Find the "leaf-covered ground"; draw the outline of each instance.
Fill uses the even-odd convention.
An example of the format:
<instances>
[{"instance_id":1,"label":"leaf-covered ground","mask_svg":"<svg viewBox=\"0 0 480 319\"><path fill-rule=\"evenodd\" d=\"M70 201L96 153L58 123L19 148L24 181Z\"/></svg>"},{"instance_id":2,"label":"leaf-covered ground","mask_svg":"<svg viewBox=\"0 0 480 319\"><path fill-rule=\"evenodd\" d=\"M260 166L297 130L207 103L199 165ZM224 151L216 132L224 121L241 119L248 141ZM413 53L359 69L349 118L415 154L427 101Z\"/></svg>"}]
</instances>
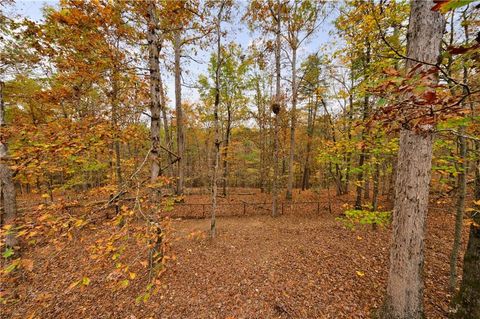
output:
<instances>
[{"instance_id":1,"label":"leaf-covered ground","mask_svg":"<svg viewBox=\"0 0 480 319\"><path fill-rule=\"evenodd\" d=\"M173 220L170 235L171 249L175 256L162 277L161 290L145 304L136 304L135 299L145 289L147 271L136 258L137 249L131 246L125 254L131 254L132 264L131 269L136 275L127 288L119 288L111 262L91 263L91 246L97 241L107 236L112 229L98 225L80 230L70 239L61 237L56 245L39 245L24 252L24 257L33 260L33 268L16 275L10 284L15 284L15 303L2 305L1 318L369 318L373 309L380 305L385 286L388 267L389 228L374 230L370 227L359 227L353 231L345 228L336 219L342 210L342 202L351 202L351 198L332 197L333 214L323 205L319 215L293 210L278 219L263 215L240 217L221 217L218 221L218 236L213 242L208 238L209 220ZM428 318L447 318L449 296L447 292L449 255L452 242L454 218L447 205L433 203L430 210L427 242L425 307ZM90 281L89 286L68 288L72 282L87 276ZM195 201L209 198L197 195ZM319 199L324 203L327 199L323 196Z\"/></svg>"}]
</instances>

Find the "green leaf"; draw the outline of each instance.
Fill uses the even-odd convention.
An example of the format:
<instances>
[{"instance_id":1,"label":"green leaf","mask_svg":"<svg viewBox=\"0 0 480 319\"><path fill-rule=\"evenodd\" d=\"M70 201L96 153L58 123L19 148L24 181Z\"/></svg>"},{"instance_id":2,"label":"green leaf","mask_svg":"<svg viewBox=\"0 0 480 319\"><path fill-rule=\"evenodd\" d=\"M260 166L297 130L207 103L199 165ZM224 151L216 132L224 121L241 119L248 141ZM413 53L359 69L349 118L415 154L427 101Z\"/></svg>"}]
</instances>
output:
<instances>
[{"instance_id":1,"label":"green leaf","mask_svg":"<svg viewBox=\"0 0 480 319\"><path fill-rule=\"evenodd\" d=\"M2 253L2 257L7 258L12 257L10 256L14 255L14 251L13 248L8 248L5 250L6 251Z\"/></svg>"}]
</instances>

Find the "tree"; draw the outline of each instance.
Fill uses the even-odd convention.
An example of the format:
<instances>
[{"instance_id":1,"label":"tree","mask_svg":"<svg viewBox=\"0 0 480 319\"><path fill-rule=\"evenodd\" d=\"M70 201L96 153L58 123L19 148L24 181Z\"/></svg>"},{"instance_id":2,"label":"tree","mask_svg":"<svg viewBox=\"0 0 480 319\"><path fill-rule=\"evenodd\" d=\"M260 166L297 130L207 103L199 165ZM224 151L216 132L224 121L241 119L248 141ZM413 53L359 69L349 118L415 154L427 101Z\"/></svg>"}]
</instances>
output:
<instances>
[{"instance_id":1,"label":"tree","mask_svg":"<svg viewBox=\"0 0 480 319\"><path fill-rule=\"evenodd\" d=\"M160 173L160 167L159 155L160 151L160 128L161 98L160 63L159 65L159 46L161 49L161 42L160 35L158 33L158 23L156 10L157 10L155 1L149 1L147 4L147 35L149 58L150 88L150 109L151 123L150 130L152 146L151 151L153 159L151 169L151 183L155 183Z\"/></svg>"},{"instance_id":2,"label":"tree","mask_svg":"<svg viewBox=\"0 0 480 319\"><path fill-rule=\"evenodd\" d=\"M215 89L214 112L214 128L215 132L214 141L215 146L214 151L214 155L212 179L212 208L210 234L211 238L215 238L216 234L216 230L217 188L217 183L220 154L220 150L221 140L219 126L219 118L218 114L219 112L221 83L220 79L223 60L221 54L221 39L222 35L221 30L221 23L224 18L224 10L227 2L223 0L220 3L215 23L216 27L216 42L217 56L216 54L217 64L215 70Z\"/></svg>"},{"instance_id":3,"label":"tree","mask_svg":"<svg viewBox=\"0 0 480 319\"><path fill-rule=\"evenodd\" d=\"M8 147L7 141L2 139L0 142L0 197L4 212L3 213L0 219L0 226L8 225L10 227L5 238L5 244L7 248L14 247L17 243L17 239L14 230L15 220L17 212L16 203L16 192L13 180L13 173L10 167L5 163L8 159ZM4 82L0 81L0 129L4 131L6 124L5 113L4 93L3 95L5 85Z\"/></svg>"},{"instance_id":4,"label":"tree","mask_svg":"<svg viewBox=\"0 0 480 319\"><path fill-rule=\"evenodd\" d=\"M199 89L201 98L204 103L208 104L215 101L216 87L215 88L216 69L221 62L220 70L221 74L220 85L220 93L219 118L222 123L222 130L224 134L222 146L223 183L222 188L222 194L226 197L229 175L229 163L232 161L230 157L230 146L232 139L232 131L236 122L246 117L248 100L246 93L248 82L247 74L250 68L251 60L246 57L240 46L232 43L221 47L221 58L220 62L215 54L210 58L209 72L208 76L204 75L200 75L199 80Z\"/></svg>"},{"instance_id":5,"label":"tree","mask_svg":"<svg viewBox=\"0 0 480 319\"><path fill-rule=\"evenodd\" d=\"M298 86L297 71L297 54L300 47L315 31L319 26L318 22L324 3L316 1L294 1L285 6L285 22L286 31L284 37L290 48L291 52L289 58L291 65L291 99L290 122L290 141L288 179L286 197L288 200L292 199L292 194L294 175L295 139L295 135L297 116Z\"/></svg>"},{"instance_id":6,"label":"tree","mask_svg":"<svg viewBox=\"0 0 480 319\"><path fill-rule=\"evenodd\" d=\"M318 108L321 102L324 106L326 113L328 113L325 102L322 97L323 90L320 76L321 72L321 59L316 55L309 55L302 65L303 73L302 80L299 87L299 92L302 98L308 100L307 105L307 110L308 114L307 121L307 141L305 158L303 170L302 186L302 190L308 189L310 188L311 162L311 156L314 131ZM333 137L336 132L332 132Z\"/></svg>"},{"instance_id":7,"label":"tree","mask_svg":"<svg viewBox=\"0 0 480 319\"><path fill-rule=\"evenodd\" d=\"M433 128L431 124L423 124L419 126L404 125L400 132L400 141L395 189L395 199L393 215L393 241L390 253L390 265L385 302L381 311L381 318L424 318L423 301L423 291L424 287L423 276L425 228L431 168L433 135ZM438 61L445 22L444 18L440 13L432 11L434 1L426 1L414 0L411 5L411 10L408 31L407 69L424 69L429 67L424 64L435 65ZM434 74L439 72L434 67L428 85L433 87L438 79Z\"/></svg>"},{"instance_id":8,"label":"tree","mask_svg":"<svg viewBox=\"0 0 480 319\"><path fill-rule=\"evenodd\" d=\"M256 29L260 28L264 36L274 35L274 40L266 41L266 48L269 50L273 49L275 57L274 59L275 71L275 93L271 100L271 110L274 115L273 126L273 160L272 195L272 216L275 217L279 215L278 210L278 192L280 176L279 168L280 146L279 132L280 128L280 118L282 113L283 102L283 98L281 90L281 74L282 26L284 21L283 4L282 0L270 1L252 0L249 4L248 10L246 16L250 29Z\"/></svg>"}]
</instances>

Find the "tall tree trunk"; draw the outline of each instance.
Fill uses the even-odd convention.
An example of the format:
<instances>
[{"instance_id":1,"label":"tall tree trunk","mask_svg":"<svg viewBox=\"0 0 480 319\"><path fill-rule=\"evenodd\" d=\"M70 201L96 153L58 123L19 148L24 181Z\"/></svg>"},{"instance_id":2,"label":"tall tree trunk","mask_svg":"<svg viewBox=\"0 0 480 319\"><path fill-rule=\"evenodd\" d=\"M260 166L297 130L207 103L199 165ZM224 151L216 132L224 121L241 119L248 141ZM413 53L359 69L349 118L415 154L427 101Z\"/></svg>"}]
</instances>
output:
<instances>
[{"instance_id":1,"label":"tall tree trunk","mask_svg":"<svg viewBox=\"0 0 480 319\"><path fill-rule=\"evenodd\" d=\"M266 113L259 82L259 78L257 78L255 85L256 93L255 91L256 96L255 96L258 112L259 134L260 142L259 140L260 146L260 168L259 185L261 193L264 193L266 190L266 158L267 142L266 144L267 139L265 127Z\"/></svg>"},{"instance_id":2,"label":"tall tree trunk","mask_svg":"<svg viewBox=\"0 0 480 319\"><path fill-rule=\"evenodd\" d=\"M288 177L286 197L287 200L291 200L292 196L294 177L294 168L295 146L295 141L296 119L297 93L297 73L296 66L297 52L297 48L293 46L292 51L292 101L291 114L290 139L289 162Z\"/></svg>"},{"instance_id":3,"label":"tall tree trunk","mask_svg":"<svg viewBox=\"0 0 480 319\"><path fill-rule=\"evenodd\" d=\"M366 176L364 167L366 162L368 159L368 155L365 138L366 130L362 129L361 138L362 146L361 153L359 159L359 171L357 177L356 199L355 204L355 209L362 210L362 191L369 192L367 185L368 183L364 180ZM370 43L367 38L366 43L367 52L366 50L364 65L364 77L366 77L368 69L370 62ZM369 115L369 95L365 92L363 107L363 120L365 123Z\"/></svg>"},{"instance_id":4,"label":"tall tree trunk","mask_svg":"<svg viewBox=\"0 0 480 319\"><path fill-rule=\"evenodd\" d=\"M388 319L416 319L424 318L423 296L424 286L423 274L425 229L431 168L433 140L433 134L430 126L422 126L419 131L402 128L400 135L399 153L397 171L395 202L393 214L393 239L390 254L390 265L385 302L381 311L381 318ZM434 4L432 0L412 0L408 32L408 50L407 54L409 58L434 64L438 61L445 22L444 17L439 13L431 10ZM407 69L416 66L415 62L407 60Z\"/></svg>"},{"instance_id":5,"label":"tall tree trunk","mask_svg":"<svg viewBox=\"0 0 480 319\"><path fill-rule=\"evenodd\" d=\"M173 147L172 142L171 132L169 128L170 127L168 121L167 112L167 108L164 87L161 72L159 72L160 99L160 104L162 116L164 133L165 137L164 137L167 150L172 150ZM167 152L168 165L168 172L169 176L174 176L174 170L173 166L174 160L172 154L169 152Z\"/></svg>"},{"instance_id":6,"label":"tall tree trunk","mask_svg":"<svg viewBox=\"0 0 480 319\"><path fill-rule=\"evenodd\" d=\"M347 136L349 144L352 139L352 135L351 131L353 119L353 115L354 107L353 103L354 95L353 97L354 83L354 73L353 62L350 68L350 83L349 102L348 115L347 132ZM344 193L348 195L349 189L351 163L352 152L349 149L346 155L346 165L345 180Z\"/></svg>"},{"instance_id":7,"label":"tall tree trunk","mask_svg":"<svg viewBox=\"0 0 480 319\"><path fill-rule=\"evenodd\" d=\"M227 196L228 176L228 163L229 147L231 135L231 123L232 119L231 110L231 106L228 102L227 105L227 115L226 132L224 148L223 169L223 196Z\"/></svg>"},{"instance_id":8,"label":"tall tree trunk","mask_svg":"<svg viewBox=\"0 0 480 319\"><path fill-rule=\"evenodd\" d=\"M476 214L473 221L470 226L468 243L463 262L463 274L459 293L453 300L454 308L451 317L459 319L476 319L480 318L480 218L479 214ZM480 196L475 199L480 200Z\"/></svg>"},{"instance_id":9,"label":"tall tree trunk","mask_svg":"<svg viewBox=\"0 0 480 319\"><path fill-rule=\"evenodd\" d=\"M364 189L363 196L365 200L369 200L370 198L370 176L369 171L370 165L368 164L370 159L370 155L366 153L365 157L365 161L367 164L367 170L365 173L364 180Z\"/></svg>"},{"instance_id":10,"label":"tall tree trunk","mask_svg":"<svg viewBox=\"0 0 480 319\"><path fill-rule=\"evenodd\" d=\"M449 288L452 293L455 291L457 278L457 261L461 244L463 220L465 207L466 187L467 165L467 147L465 137L459 136L458 138L459 154L460 161L459 170L457 178L457 190L456 213L455 228L454 241L450 258L450 269ZM462 127L458 130L463 134L464 128Z\"/></svg>"},{"instance_id":11,"label":"tall tree trunk","mask_svg":"<svg viewBox=\"0 0 480 319\"><path fill-rule=\"evenodd\" d=\"M181 30L176 30L174 36L174 53L175 93L176 120L177 130L177 154L179 158L177 162L177 182L176 195L182 195L184 190L184 177L185 163L184 152L185 148L183 120L183 113L181 91L181 67L180 63L181 57L181 47L182 43L181 36Z\"/></svg>"},{"instance_id":12,"label":"tall tree trunk","mask_svg":"<svg viewBox=\"0 0 480 319\"><path fill-rule=\"evenodd\" d=\"M302 180L302 190L309 189L310 185L309 181L310 175L310 162L312 143L314 129L318 104L317 98L315 98L314 104L309 108L307 126L307 142L305 159L303 179Z\"/></svg>"},{"instance_id":13,"label":"tall tree trunk","mask_svg":"<svg viewBox=\"0 0 480 319\"><path fill-rule=\"evenodd\" d=\"M457 177L457 190L456 215L454 239L450 261L450 274L449 287L451 292L454 294L457 282L457 261L460 249L462 236L463 224L463 220L465 209L465 202L467 187L468 166L467 155L467 142L465 137L460 135L457 140L459 152L459 171ZM462 23L464 26L465 40L465 44L468 45L469 41L468 23L464 13ZM467 67L463 64L463 82L466 86L468 83L468 72ZM453 39L454 31L453 24L454 14L452 11L451 22L452 27L450 31L451 35L451 45L453 45ZM462 124L458 129L461 135L465 134L465 128ZM463 94L468 94L465 88Z\"/></svg>"},{"instance_id":14,"label":"tall tree trunk","mask_svg":"<svg viewBox=\"0 0 480 319\"><path fill-rule=\"evenodd\" d=\"M151 170L151 183L154 183L160 174L160 115L161 111L160 90L160 78L159 55L159 50L158 46L159 42L158 35L158 24L155 9L155 1L149 1L147 4L147 16L148 30L147 37L149 53L150 92L150 102L151 124L150 130L152 163Z\"/></svg>"},{"instance_id":15,"label":"tall tree trunk","mask_svg":"<svg viewBox=\"0 0 480 319\"><path fill-rule=\"evenodd\" d=\"M112 121L113 139L113 146L115 157L115 169L117 184L118 189L120 189L123 182L121 163L120 143L119 136L119 125L118 121L119 117L118 112L119 103L118 98L118 82L116 70L112 76L112 80L111 103Z\"/></svg>"},{"instance_id":16,"label":"tall tree trunk","mask_svg":"<svg viewBox=\"0 0 480 319\"><path fill-rule=\"evenodd\" d=\"M211 221L210 234L211 238L215 238L216 234L216 230L217 188L217 178L219 165L221 140L219 124L219 114L218 116L220 101L220 73L222 61L221 52L221 22L222 12L226 1L222 1L218 14L216 23L217 39L217 65L215 73L215 89L214 112L214 121L215 137L214 145L215 143L212 182L212 208Z\"/></svg>"},{"instance_id":17,"label":"tall tree trunk","mask_svg":"<svg viewBox=\"0 0 480 319\"><path fill-rule=\"evenodd\" d=\"M275 101L272 106L272 110L275 118L274 123L274 172L272 190L272 216L275 217L279 215L278 210L278 190L279 168L279 116L281 108L281 82L280 84L281 74L280 62L281 54L281 7L280 0L277 0L276 32L275 58L276 80L276 84Z\"/></svg>"},{"instance_id":18,"label":"tall tree trunk","mask_svg":"<svg viewBox=\"0 0 480 319\"><path fill-rule=\"evenodd\" d=\"M339 163L335 163L335 174L333 174L331 166L331 162L329 166L330 175L334 177L336 186L336 194L339 195L343 194L344 192L342 181L342 171L341 171ZM328 122L332 141L335 146L337 143L335 126L332 117L329 112L325 101L322 97L321 99L321 103L323 106L324 111L328 118Z\"/></svg>"},{"instance_id":19,"label":"tall tree trunk","mask_svg":"<svg viewBox=\"0 0 480 319\"><path fill-rule=\"evenodd\" d=\"M16 198L16 192L13 180L13 174L11 169L5 162L8 158L8 148L7 141L2 139L0 142L0 196L1 204L3 204L3 213L5 215L0 217L0 229L5 225L12 225L5 238L5 244L7 248L16 246L18 242L14 231L15 219L17 215ZM6 125L5 113L4 90L4 82L0 81L0 129L5 129Z\"/></svg>"},{"instance_id":20,"label":"tall tree trunk","mask_svg":"<svg viewBox=\"0 0 480 319\"><path fill-rule=\"evenodd\" d=\"M480 318L480 215L477 213L472 215L472 221L470 228L467 249L464 256L463 269L463 274L459 292L454 298L453 302L454 310L451 317L460 319L469 319ZM457 211L455 233L455 242L452 252L451 269L452 271L452 264L455 271L455 275L451 270L451 275L456 280L456 259L455 252L458 256L458 251L460 246L462 225L465 205L466 185L467 172L465 170L460 181L460 173L458 177L459 187L459 193L457 201ZM477 157L475 164L474 187L474 201L480 201L480 157ZM464 145L460 144L460 152L463 159L461 167L467 170L466 158L467 152L466 141L464 137L459 137L459 143L464 143ZM469 42L469 33L468 24L464 23L465 44ZM465 65L463 67L463 82L467 85L468 71ZM475 141L475 151L480 155L480 141ZM467 20L465 10L462 16L464 22ZM456 283L451 279L451 287L455 287ZM464 129L462 126L460 132L463 133ZM477 212L480 208L480 205L477 205Z\"/></svg>"},{"instance_id":21,"label":"tall tree trunk","mask_svg":"<svg viewBox=\"0 0 480 319\"><path fill-rule=\"evenodd\" d=\"M363 186L361 185L363 182L363 177L364 175L363 168L365 160L365 154L364 147L362 144L362 149L360 154L358 166L359 166L359 171L357 175L357 182L358 184L356 188L356 194L355 209L360 210L362 209L362 194Z\"/></svg>"}]
</instances>

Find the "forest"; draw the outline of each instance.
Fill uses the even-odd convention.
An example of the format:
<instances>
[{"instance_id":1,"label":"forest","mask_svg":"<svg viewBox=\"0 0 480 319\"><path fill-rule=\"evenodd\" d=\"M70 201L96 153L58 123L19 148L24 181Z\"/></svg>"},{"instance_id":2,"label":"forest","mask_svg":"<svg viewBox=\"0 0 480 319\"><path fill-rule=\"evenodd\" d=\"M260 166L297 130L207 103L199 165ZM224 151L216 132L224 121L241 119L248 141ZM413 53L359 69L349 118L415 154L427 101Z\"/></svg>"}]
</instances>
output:
<instances>
[{"instance_id":1,"label":"forest","mask_svg":"<svg viewBox=\"0 0 480 319\"><path fill-rule=\"evenodd\" d=\"M223 319L270 318L480 319L480 1L466 0L53 0L46 1L0 0L0 318L219 318Z\"/></svg>"}]
</instances>

